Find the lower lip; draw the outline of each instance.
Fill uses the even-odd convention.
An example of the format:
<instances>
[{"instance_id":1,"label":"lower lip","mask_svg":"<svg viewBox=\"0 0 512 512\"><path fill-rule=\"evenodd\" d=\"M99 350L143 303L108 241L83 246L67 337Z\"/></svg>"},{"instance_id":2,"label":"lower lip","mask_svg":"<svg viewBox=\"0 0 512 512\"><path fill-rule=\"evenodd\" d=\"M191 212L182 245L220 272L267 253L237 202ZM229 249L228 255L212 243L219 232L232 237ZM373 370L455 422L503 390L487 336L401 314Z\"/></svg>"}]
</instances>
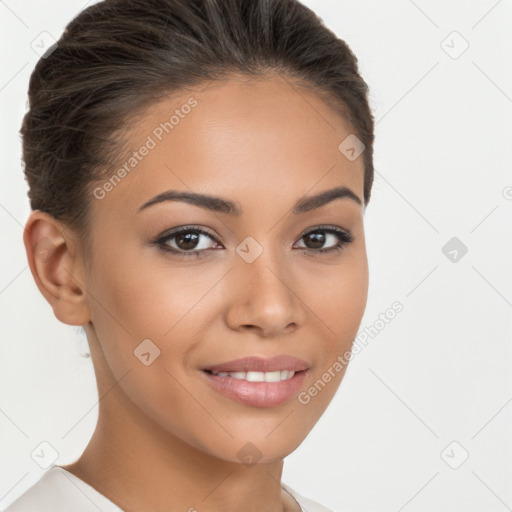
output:
<instances>
[{"instance_id":1,"label":"lower lip","mask_svg":"<svg viewBox=\"0 0 512 512\"><path fill-rule=\"evenodd\" d=\"M287 380L275 382L252 382L227 376L223 377L209 373L203 370L202 372L217 391L239 402L256 407L271 407L280 405L287 401L295 395L303 385L307 370L295 373L293 377Z\"/></svg>"}]
</instances>

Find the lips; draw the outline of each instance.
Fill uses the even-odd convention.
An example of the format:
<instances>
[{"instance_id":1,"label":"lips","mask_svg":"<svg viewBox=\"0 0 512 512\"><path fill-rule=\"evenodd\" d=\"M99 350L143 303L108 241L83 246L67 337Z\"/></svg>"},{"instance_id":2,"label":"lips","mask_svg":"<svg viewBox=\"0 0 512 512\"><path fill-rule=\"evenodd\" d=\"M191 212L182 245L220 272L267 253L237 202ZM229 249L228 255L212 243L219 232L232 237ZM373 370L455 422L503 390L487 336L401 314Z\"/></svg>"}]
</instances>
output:
<instances>
[{"instance_id":1,"label":"lips","mask_svg":"<svg viewBox=\"0 0 512 512\"><path fill-rule=\"evenodd\" d=\"M310 369L310 365L304 360L288 355L281 355L268 358L260 356L251 356L216 364L202 369L202 375L212 387L223 395L237 401L253 407L272 407L280 405L290 400L302 387Z\"/></svg>"},{"instance_id":2,"label":"lips","mask_svg":"<svg viewBox=\"0 0 512 512\"><path fill-rule=\"evenodd\" d=\"M228 374L215 374L206 370L201 372L204 379L217 391L221 394L237 402L245 404L247 406L265 408L276 407L290 401L299 391L303 387L308 371L300 371L293 373L291 377L285 380L281 380L276 382L253 382L243 379L234 378Z\"/></svg>"},{"instance_id":3,"label":"lips","mask_svg":"<svg viewBox=\"0 0 512 512\"><path fill-rule=\"evenodd\" d=\"M309 369L309 364L304 360L288 355L281 355L268 358L257 356L251 356L217 364L202 369L210 373L227 372L270 372L287 370L297 372Z\"/></svg>"}]
</instances>

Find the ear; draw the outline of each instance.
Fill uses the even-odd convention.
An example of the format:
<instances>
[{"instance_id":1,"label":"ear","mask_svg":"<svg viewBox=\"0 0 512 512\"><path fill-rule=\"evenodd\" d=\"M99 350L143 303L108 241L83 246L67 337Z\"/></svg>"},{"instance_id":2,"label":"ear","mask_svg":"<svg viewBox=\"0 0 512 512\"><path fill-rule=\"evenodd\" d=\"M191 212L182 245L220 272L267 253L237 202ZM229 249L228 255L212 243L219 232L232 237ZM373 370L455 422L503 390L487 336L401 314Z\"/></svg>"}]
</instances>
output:
<instances>
[{"instance_id":1,"label":"ear","mask_svg":"<svg viewBox=\"0 0 512 512\"><path fill-rule=\"evenodd\" d=\"M36 210L31 213L26 223L23 238L30 269L39 290L50 304L57 319L66 324L73 325L84 325L90 321L84 278L85 274L82 255L79 250L71 231L49 214Z\"/></svg>"}]
</instances>

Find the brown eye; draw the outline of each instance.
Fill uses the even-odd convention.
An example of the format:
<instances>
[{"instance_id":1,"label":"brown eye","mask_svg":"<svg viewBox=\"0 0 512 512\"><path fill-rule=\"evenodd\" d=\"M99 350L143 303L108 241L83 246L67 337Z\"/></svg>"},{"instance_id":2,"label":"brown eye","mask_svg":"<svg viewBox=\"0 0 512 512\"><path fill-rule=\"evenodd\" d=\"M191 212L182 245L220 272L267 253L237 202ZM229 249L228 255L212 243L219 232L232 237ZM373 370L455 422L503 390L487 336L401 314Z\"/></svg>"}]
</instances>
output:
<instances>
[{"instance_id":1,"label":"brown eye","mask_svg":"<svg viewBox=\"0 0 512 512\"><path fill-rule=\"evenodd\" d=\"M163 250L173 253L181 257L199 257L204 255L214 248L217 242L213 235L203 229L196 228L192 226L185 226L166 232L157 239L153 243Z\"/></svg>"},{"instance_id":2,"label":"brown eye","mask_svg":"<svg viewBox=\"0 0 512 512\"><path fill-rule=\"evenodd\" d=\"M161 249L183 258L196 258L208 255L211 251L222 247L217 241L214 235L203 229L200 229L193 226L184 226L166 232L152 243ZM296 247L294 244L294 248L303 249L303 253L309 256L339 251L353 241L353 238L349 231L343 230L339 228L330 226L326 227L319 226L309 231L302 236L298 241L303 241L305 247ZM208 239L214 244L209 244ZM330 246L324 247L326 243Z\"/></svg>"},{"instance_id":3,"label":"brown eye","mask_svg":"<svg viewBox=\"0 0 512 512\"><path fill-rule=\"evenodd\" d=\"M196 232L191 231L186 233L177 235L174 236L175 242L179 249L184 250L188 250L195 249L198 243L199 239L201 235Z\"/></svg>"},{"instance_id":4,"label":"brown eye","mask_svg":"<svg viewBox=\"0 0 512 512\"><path fill-rule=\"evenodd\" d=\"M303 238L307 241L306 244L308 248L315 249L320 249L325 244L326 236L324 233L320 232L313 232L304 236Z\"/></svg>"},{"instance_id":5,"label":"brown eye","mask_svg":"<svg viewBox=\"0 0 512 512\"><path fill-rule=\"evenodd\" d=\"M332 251L340 251L353 241L353 237L349 232L336 227L327 226L325 227L319 226L309 231L298 240L304 240L306 248L303 252L308 255L312 255L320 253L329 253ZM328 243L331 242L330 247L324 248L324 244Z\"/></svg>"}]
</instances>

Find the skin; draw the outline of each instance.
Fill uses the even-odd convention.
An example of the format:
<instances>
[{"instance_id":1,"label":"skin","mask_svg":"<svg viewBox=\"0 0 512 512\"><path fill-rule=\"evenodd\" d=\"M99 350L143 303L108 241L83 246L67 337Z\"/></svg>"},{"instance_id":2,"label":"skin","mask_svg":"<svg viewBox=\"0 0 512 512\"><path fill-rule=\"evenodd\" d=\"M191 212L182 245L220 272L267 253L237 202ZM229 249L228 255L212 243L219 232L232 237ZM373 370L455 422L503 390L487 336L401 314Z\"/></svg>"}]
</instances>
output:
<instances>
[{"instance_id":1,"label":"skin","mask_svg":"<svg viewBox=\"0 0 512 512\"><path fill-rule=\"evenodd\" d=\"M338 374L305 406L294 397L282 405L266 408L247 406L218 393L204 378L201 368L248 355L271 356L285 353L306 360L311 366L301 391L308 389L341 355L350 350L366 306L368 286L368 267L364 235L363 206L347 198L337 199L317 209L293 216L291 209L297 200L344 184L363 201L364 166L362 156L350 162L337 147L353 130L336 112L313 93L275 75L259 81L238 77L193 90L198 105L102 200L91 197L90 260L80 249L76 233L46 213L34 211L28 220L24 237L31 270L37 285L62 323L85 326L98 385L100 414L94 434L79 461L63 467L97 489L125 511L296 511L299 505L280 488L284 458L301 444L335 395L346 369ZM197 248L217 248L201 259L182 259L150 243L167 229L190 224L211 230L216 240L202 234ZM127 136L133 150L139 149L149 135L193 94L189 92L154 103L135 122L127 124ZM240 217L206 210L184 202L166 201L137 212L142 203L169 189L192 191L233 200L244 210ZM303 232L322 223L348 230L355 239L341 251L314 255L315 248L335 247L338 238L327 233L324 244L312 245ZM249 235L265 249L250 265L234 250ZM160 355L147 367L134 354L134 350L147 337L160 349ZM262 453L258 463L246 467L236 454L249 441ZM42 258L37 255L41 243L47 249ZM179 251L177 238L166 242ZM312 255L302 254L309 246Z\"/></svg>"}]
</instances>

